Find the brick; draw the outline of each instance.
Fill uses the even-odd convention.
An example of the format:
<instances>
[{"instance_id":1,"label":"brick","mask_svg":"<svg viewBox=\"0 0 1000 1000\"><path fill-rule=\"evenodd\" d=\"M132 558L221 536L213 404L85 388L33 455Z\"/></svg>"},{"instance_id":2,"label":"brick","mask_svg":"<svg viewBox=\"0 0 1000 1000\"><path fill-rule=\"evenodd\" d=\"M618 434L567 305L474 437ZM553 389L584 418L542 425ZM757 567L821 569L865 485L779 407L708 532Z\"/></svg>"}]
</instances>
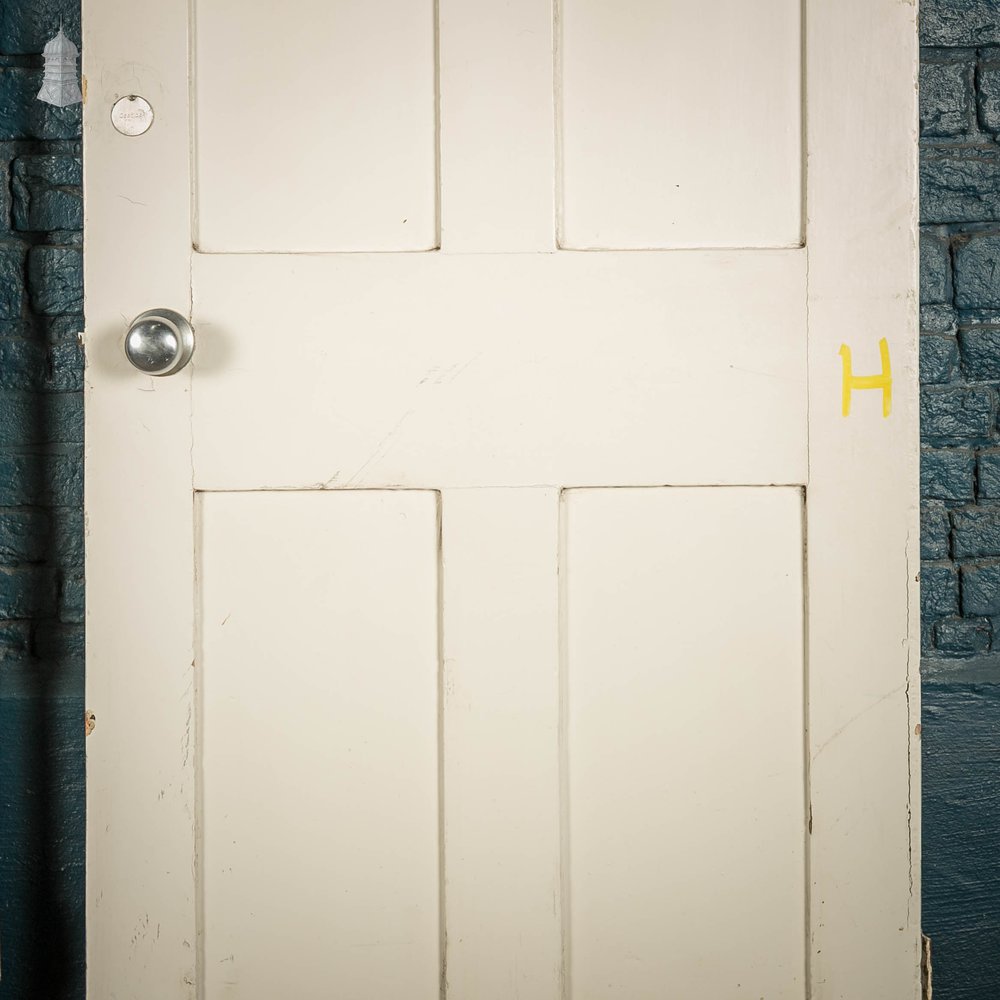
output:
<instances>
[{"instance_id":1,"label":"brick","mask_svg":"<svg viewBox=\"0 0 1000 1000\"><path fill-rule=\"evenodd\" d=\"M995 424L997 404L995 391L987 387L966 387L944 388L931 387L921 390L920 409L921 432L925 440L941 439L949 440L983 438L988 437Z\"/></svg>"},{"instance_id":2,"label":"brick","mask_svg":"<svg viewBox=\"0 0 1000 1000\"><path fill-rule=\"evenodd\" d=\"M1000 62L994 54L992 59L984 60L980 63L977 74L977 111L979 124L982 129L995 135L1000 132Z\"/></svg>"},{"instance_id":3,"label":"brick","mask_svg":"<svg viewBox=\"0 0 1000 1000\"><path fill-rule=\"evenodd\" d=\"M961 605L963 613L967 615L1000 615L1000 564L967 565L961 569Z\"/></svg>"},{"instance_id":4,"label":"brick","mask_svg":"<svg viewBox=\"0 0 1000 1000\"><path fill-rule=\"evenodd\" d=\"M941 503L923 503L920 509L920 543L922 560L932 560L947 559L949 555L950 522L947 511Z\"/></svg>"},{"instance_id":5,"label":"brick","mask_svg":"<svg viewBox=\"0 0 1000 1000\"><path fill-rule=\"evenodd\" d=\"M0 511L0 563L7 564L41 562L45 560L48 554L48 546L50 535L48 518L45 512L37 510Z\"/></svg>"},{"instance_id":6,"label":"brick","mask_svg":"<svg viewBox=\"0 0 1000 1000\"><path fill-rule=\"evenodd\" d=\"M920 154L920 214L923 225L988 222L1000 219L1000 151L992 149L937 149L924 147Z\"/></svg>"},{"instance_id":7,"label":"brick","mask_svg":"<svg viewBox=\"0 0 1000 1000\"><path fill-rule=\"evenodd\" d=\"M0 243L0 319L16 319L21 316L24 305L24 292L25 260L28 248L23 244L11 242Z\"/></svg>"},{"instance_id":8,"label":"brick","mask_svg":"<svg viewBox=\"0 0 1000 1000\"><path fill-rule=\"evenodd\" d=\"M971 47L1000 44L1000 19L997 15L996 0L921 0L919 11L920 41L923 46L949 47L962 46Z\"/></svg>"},{"instance_id":9,"label":"brick","mask_svg":"<svg viewBox=\"0 0 1000 1000\"><path fill-rule=\"evenodd\" d=\"M82 448L75 447L66 452L10 453L0 452L0 506L36 505L78 506L82 503L83 489L83 469Z\"/></svg>"},{"instance_id":10,"label":"brick","mask_svg":"<svg viewBox=\"0 0 1000 1000\"><path fill-rule=\"evenodd\" d=\"M943 304L925 304L920 306L920 328L922 332L942 334L954 332L956 327L956 316L955 311L951 305Z\"/></svg>"},{"instance_id":11,"label":"brick","mask_svg":"<svg viewBox=\"0 0 1000 1000\"><path fill-rule=\"evenodd\" d=\"M24 337L13 338L0 338L0 389L42 388L48 380L48 347L37 340Z\"/></svg>"},{"instance_id":12,"label":"brick","mask_svg":"<svg viewBox=\"0 0 1000 1000\"><path fill-rule=\"evenodd\" d=\"M35 139L78 139L81 134L81 104L58 108L36 99L42 80L42 69L18 67L0 67L0 140Z\"/></svg>"},{"instance_id":13,"label":"brick","mask_svg":"<svg viewBox=\"0 0 1000 1000\"><path fill-rule=\"evenodd\" d=\"M980 618L950 618L936 623L934 631L935 646L940 651L955 656L969 656L989 651L992 639L992 625L988 619Z\"/></svg>"},{"instance_id":14,"label":"brick","mask_svg":"<svg viewBox=\"0 0 1000 1000\"><path fill-rule=\"evenodd\" d=\"M36 617L47 617L54 614L56 599L56 578L53 571L44 567L30 566L14 569L0 568L0 619L28 619Z\"/></svg>"},{"instance_id":15,"label":"brick","mask_svg":"<svg viewBox=\"0 0 1000 1000\"><path fill-rule=\"evenodd\" d=\"M923 229L920 235L920 303L949 303L952 297L951 262L947 238L938 234L933 230Z\"/></svg>"},{"instance_id":16,"label":"brick","mask_svg":"<svg viewBox=\"0 0 1000 1000\"><path fill-rule=\"evenodd\" d=\"M952 526L952 549L956 559L1000 556L1000 507L978 507L951 512Z\"/></svg>"},{"instance_id":17,"label":"brick","mask_svg":"<svg viewBox=\"0 0 1000 1000\"><path fill-rule=\"evenodd\" d=\"M80 28L80 0L31 0L31 2L11 2L0 4L0 52L8 54L33 54L41 52L45 44L54 34L60 23L67 36L79 47L81 37Z\"/></svg>"},{"instance_id":18,"label":"brick","mask_svg":"<svg viewBox=\"0 0 1000 1000\"><path fill-rule=\"evenodd\" d=\"M72 339L57 341L49 346L47 357L47 374L46 387L55 391L72 392L80 392L83 388L83 351L76 337Z\"/></svg>"},{"instance_id":19,"label":"brick","mask_svg":"<svg viewBox=\"0 0 1000 1000\"><path fill-rule=\"evenodd\" d=\"M30 652L30 638L31 632L29 624L25 622L1 622L0 627L0 662L7 660L17 660L26 658Z\"/></svg>"},{"instance_id":20,"label":"brick","mask_svg":"<svg viewBox=\"0 0 1000 1000\"><path fill-rule=\"evenodd\" d=\"M56 315L81 312L83 304L83 275L82 250L76 247L36 246L31 248L28 257L28 285L32 307L39 313L46 315Z\"/></svg>"},{"instance_id":21,"label":"brick","mask_svg":"<svg viewBox=\"0 0 1000 1000\"><path fill-rule=\"evenodd\" d=\"M25 445L35 445L58 442L73 443L82 442L83 430L82 393L51 393L45 394L4 390L0 395L0 448Z\"/></svg>"},{"instance_id":22,"label":"brick","mask_svg":"<svg viewBox=\"0 0 1000 1000\"><path fill-rule=\"evenodd\" d=\"M1000 327L975 327L961 330L957 336L961 352L961 361L962 371L965 377L972 380L981 380L1000 381Z\"/></svg>"},{"instance_id":23,"label":"brick","mask_svg":"<svg viewBox=\"0 0 1000 1000\"><path fill-rule=\"evenodd\" d=\"M920 371L920 380L922 384L931 384L948 382L952 379L958 367L959 359L958 343L955 337L946 335L922 334L919 339Z\"/></svg>"},{"instance_id":24,"label":"brick","mask_svg":"<svg viewBox=\"0 0 1000 1000\"><path fill-rule=\"evenodd\" d=\"M85 649L84 628L79 625L59 625L47 623L36 628L35 637L35 653L40 660L52 664L63 665L76 662L82 664L85 658Z\"/></svg>"},{"instance_id":25,"label":"brick","mask_svg":"<svg viewBox=\"0 0 1000 1000\"><path fill-rule=\"evenodd\" d=\"M925 563L921 567L921 614L928 618L954 615L958 613L958 574L953 564Z\"/></svg>"},{"instance_id":26,"label":"brick","mask_svg":"<svg viewBox=\"0 0 1000 1000\"><path fill-rule=\"evenodd\" d=\"M11 183L13 192L12 215L14 229L24 231L78 230L82 228L81 160L77 157L66 155L23 156L14 161Z\"/></svg>"},{"instance_id":27,"label":"brick","mask_svg":"<svg viewBox=\"0 0 1000 1000\"><path fill-rule=\"evenodd\" d=\"M929 137L955 137L964 135L972 129L975 109L974 88L975 65L970 59L959 62L934 62L924 61L919 71L920 97L920 134Z\"/></svg>"},{"instance_id":28,"label":"brick","mask_svg":"<svg viewBox=\"0 0 1000 1000\"><path fill-rule=\"evenodd\" d=\"M63 577L59 597L59 621L66 623L83 624L85 615L85 594L84 577L82 573L68 574Z\"/></svg>"},{"instance_id":29,"label":"brick","mask_svg":"<svg viewBox=\"0 0 1000 1000\"><path fill-rule=\"evenodd\" d=\"M51 511L52 531L52 550L56 556L56 560L61 567L82 573L84 562L84 524L82 507L76 506L55 509Z\"/></svg>"},{"instance_id":30,"label":"brick","mask_svg":"<svg viewBox=\"0 0 1000 1000\"><path fill-rule=\"evenodd\" d=\"M928 499L950 501L972 501L974 494L974 480L975 458L974 452L969 449L925 449L921 449L920 460L921 498Z\"/></svg>"},{"instance_id":31,"label":"brick","mask_svg":"<svg viewBox=\"0 0 1000 1000\"><path fill-rule=\"evenodd\" d=\"M973 237L956 243L954 260L955 300L960 309L1000 309L1000 236L987 235Z\"/></svg>"},{"instance_id":32,"label":"brick","mask_svg":"<svg viewBox=\"0 0 1000 1000\"><path fill-rule=\"evenodd\" d=\"M977 457L977 496L982 499L1000 499L1000 449L982 450Z\"/></svg>"}]
</instances>

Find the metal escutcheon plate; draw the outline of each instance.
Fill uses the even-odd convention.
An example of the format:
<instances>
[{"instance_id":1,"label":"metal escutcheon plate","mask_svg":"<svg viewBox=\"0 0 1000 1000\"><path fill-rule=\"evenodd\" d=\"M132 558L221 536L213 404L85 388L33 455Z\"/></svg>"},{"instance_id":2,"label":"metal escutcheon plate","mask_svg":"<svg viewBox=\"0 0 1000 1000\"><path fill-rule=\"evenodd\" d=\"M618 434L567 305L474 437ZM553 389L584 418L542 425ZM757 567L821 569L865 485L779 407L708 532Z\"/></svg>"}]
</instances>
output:
<instances>
[{"instance_id":1,"label":"metal escutcheon plate","mask_svg":"<svg viewBox=\"0 0 1000 1000\"><path fill-rule=\"evenodd\" d=\"M153 109L146 99L137 95L127 95L117 100L114 104L111 111L111 121L117 131L126 136L138 136L149 130L153 123Z\"/></svg>"},{"instance_id":2,"label":"metal escutcheon plate","mask_svg":"<svg viewBox=\"0 0 1000 1000\"><path fill-rule=\"evenodd\" d=\"M153 309L139 315L130 324L125 340L125 352L131 364L140 371L148 375L161 376L171 375L182 369L191 359L195 347L194 330L186 318L175 311L167 309Z\"/></svg>"}]
</instances>

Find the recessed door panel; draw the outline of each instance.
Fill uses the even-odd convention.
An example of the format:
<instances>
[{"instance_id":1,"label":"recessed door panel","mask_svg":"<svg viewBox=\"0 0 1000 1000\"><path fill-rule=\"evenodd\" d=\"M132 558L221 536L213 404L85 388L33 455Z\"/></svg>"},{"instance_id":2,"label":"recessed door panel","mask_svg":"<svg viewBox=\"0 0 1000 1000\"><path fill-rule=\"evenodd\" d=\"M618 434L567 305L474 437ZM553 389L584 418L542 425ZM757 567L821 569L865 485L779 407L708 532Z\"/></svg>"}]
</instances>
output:
<instances>
[{"instance_id":1,"label":"recessed door panel","mask_svg":"<svg viewBox=\"0 0 1000 1000\"><path fill-rule=\"evenodd\" d=\"M206 252L261 252L426 250L437 244L435 7L432 0L288 0L282 3L249 3L242 0L196 0L194 25L195 245Z\"/></svg>"},{"instance_id":2,"label":"recessed door panel","mask_svg":"<svg viewBox=\"0 0 1000 1000\"><path fill-rule=\"evenodd\" d=\"M438 1000L440 954L436 494L430 493L361 491L200 495L201 654L198 674L200 718L189 734L190 752L202 755L200 861L205 997L268 1000L284 995L310 1000L336 996L345 1000Z\"/></svg>"},{"instance_id":3,"label":"recessed door panel","mask_svg":"<svg viewBox=\"0 0 1000 1000\"><path fill-rule=\"evenodd\" d=\"M801 1000L805 992L805 851L803 707L802 498L798 489L572 490L565 495L566 631L565 725L568 767L567 837L569 974L572 1000L662 1000L667 997L725 1000Z\"/></svg>"},{"instance_id":4,"label":"recessed door panel","mask_svg":"<svg viewBox=\"0 0 1000 1000\"><path fill-rule=\"evenodd\" d=\"M561 48L560 66L562 222L561 245L572 249L795 246L802 241L801 0L700 0L696 3L640 0L560 0Z\"/></svg>"}]
</instances>

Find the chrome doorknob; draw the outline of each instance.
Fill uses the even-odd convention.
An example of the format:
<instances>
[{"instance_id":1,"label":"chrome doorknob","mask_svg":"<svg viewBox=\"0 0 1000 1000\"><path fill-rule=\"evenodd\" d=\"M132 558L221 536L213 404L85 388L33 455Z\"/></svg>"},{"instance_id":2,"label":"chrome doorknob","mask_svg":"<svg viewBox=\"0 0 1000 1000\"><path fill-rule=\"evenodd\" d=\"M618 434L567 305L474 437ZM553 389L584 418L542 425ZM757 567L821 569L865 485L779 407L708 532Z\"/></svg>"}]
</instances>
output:
<instances>
[{"instance_id":1,"label":"chrome doorknob","mask_svg":"<svg viewBox=\"0 0 1000 1000\"><path fill-rule=\"evenodd\" d=\"M125 340L125 353L132 365L143 373L155 376L164 376L176 373L190 361L195 348L194 329L185 317L171 309L153 309L140 314L130 324Z\"/></svg>"}]
</instances>

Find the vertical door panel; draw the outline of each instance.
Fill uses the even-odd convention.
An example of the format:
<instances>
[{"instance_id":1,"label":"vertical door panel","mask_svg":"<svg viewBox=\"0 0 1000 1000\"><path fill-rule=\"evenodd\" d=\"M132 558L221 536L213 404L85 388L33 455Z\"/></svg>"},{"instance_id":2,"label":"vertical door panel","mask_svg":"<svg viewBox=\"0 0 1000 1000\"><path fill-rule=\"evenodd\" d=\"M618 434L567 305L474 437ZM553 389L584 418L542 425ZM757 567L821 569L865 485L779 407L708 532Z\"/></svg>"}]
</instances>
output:
<instances>
[{"instance_id":1,"label":"vertical door panel","mask_svg":"<svg viewBox=\"0 0 1000 1000\"><path fill-rule=\"evenodd\" d=\"M566 726L568 751L569 937L572 1000L660 1000L664 998L802 1000L805 988L803 661L801 494L797 489L574 490L566 494Z\"/></svg>"},{"instance_id":2,"label":"vertical door panel","mask_svg":"<svg viewBox=\"0 0 1000 1000\"><path fill-rule=\"evenodd\" d=\"M196 245L207 252L390 250L426 250L437 244L435 5L432 0L286 0L282 4L238 0L197 0L194 9L196 143Z\"/></svg>"},{"instance_id":3,"label":"vertical door panel","mask_svg":"<svg viewBox=\"0 0 1000 1000\"><path fill-rule=\"evenodd\" d=\"M646 0L560 0L562 28L560 70L563 211L561 245L571 248L745 247L797 245L801 240L801 0L701 0L697 3L657 3Z\"/></svg>"},{"instance_id":4,"label":"vertical door panel","mask_svg":"<svg viewBox=\"0 0 1000 1000\"><path fill-rule=\"evenodd\" d=\"M201 852L204 996L267 1000L282 996L350 1000L430 1000L439 996L439 886L437 520L435 493L345 492L206 494L201 502L202 651L200 673L203 844Z\"/></svg>"}]
</instances>

